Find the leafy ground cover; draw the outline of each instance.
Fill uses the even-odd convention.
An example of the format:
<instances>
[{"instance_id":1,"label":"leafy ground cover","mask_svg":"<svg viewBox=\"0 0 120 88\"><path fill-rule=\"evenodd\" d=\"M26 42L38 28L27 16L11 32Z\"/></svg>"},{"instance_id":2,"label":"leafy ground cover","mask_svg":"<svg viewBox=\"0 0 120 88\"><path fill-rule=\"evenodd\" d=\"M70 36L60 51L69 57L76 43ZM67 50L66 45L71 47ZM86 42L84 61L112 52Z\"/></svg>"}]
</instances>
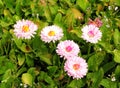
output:
<instances>
[{"instance_id":1,"label":"leafy ground cover","mask_svg":"<svg viewBox=\"0 0 120 88\"><path fill-rule=\"evenodd\" d=\"M120 28L120 0L0 0L0 88L120 88Z\"/></svg>"}]
</instances>

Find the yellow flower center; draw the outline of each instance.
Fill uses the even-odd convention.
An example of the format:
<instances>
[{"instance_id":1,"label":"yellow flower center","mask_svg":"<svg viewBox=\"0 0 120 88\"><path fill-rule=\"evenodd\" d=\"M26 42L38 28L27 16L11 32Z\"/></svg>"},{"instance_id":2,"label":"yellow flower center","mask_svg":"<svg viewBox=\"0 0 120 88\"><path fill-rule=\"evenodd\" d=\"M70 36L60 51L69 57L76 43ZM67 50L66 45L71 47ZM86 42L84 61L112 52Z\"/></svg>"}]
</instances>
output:
<instances>
[{"instance_id":1,"label":"yellow flower center","mask_svg":"<svg viewBox=\"0 0 120 88\"><path fill-rule=\"evenodd\" d=\"M78 70L80 67L80 65L78 64L74 64L73 67L74 70Z\"/></svg>"},{"instance_id":2,"label":"yellow flower center","mask_svg":"<svg viewBox=\"0 0 120 88\"><path fill-rule=\"evenodd\" d=\"M22 27L22 31L24 32L28 32L29 30L29 26L25 25Z\"/></svg>"},{"instance_id":3,"label":"yellow flower center","mask_svg":"<svg viewBox=\"0 0 120 88\"><path fill-rule=\"evenodd\" d=\"M49 31L48 35L50 36L54 36L55 34L55 32L53 31Z\"/></svg>"}]
</instances>

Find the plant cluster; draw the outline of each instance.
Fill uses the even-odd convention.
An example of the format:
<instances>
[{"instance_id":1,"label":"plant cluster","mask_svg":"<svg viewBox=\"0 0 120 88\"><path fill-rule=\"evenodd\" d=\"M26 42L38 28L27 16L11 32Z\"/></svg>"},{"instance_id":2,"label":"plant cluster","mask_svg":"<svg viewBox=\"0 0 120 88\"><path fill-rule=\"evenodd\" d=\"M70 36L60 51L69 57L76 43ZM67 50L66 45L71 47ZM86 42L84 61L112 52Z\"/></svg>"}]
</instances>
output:
<instances>
[{"instance_id":1,"label":"plant cluster","mask_svg":"<svg viewBox=\"0 0 120 88\"><path fill-rule=\"evenodd\" d=\"M120 0L0 0L0 88L119 88L120 86L120 25Z\"/></svg>"}]
</instances>

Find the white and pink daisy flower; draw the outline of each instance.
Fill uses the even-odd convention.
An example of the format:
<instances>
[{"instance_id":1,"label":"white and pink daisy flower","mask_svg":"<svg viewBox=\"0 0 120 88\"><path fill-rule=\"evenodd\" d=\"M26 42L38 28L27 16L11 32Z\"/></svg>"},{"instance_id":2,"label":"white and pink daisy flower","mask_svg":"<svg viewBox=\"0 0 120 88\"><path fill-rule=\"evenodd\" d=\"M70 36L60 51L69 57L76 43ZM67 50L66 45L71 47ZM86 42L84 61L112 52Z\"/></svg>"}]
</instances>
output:
<instances>
[{"instance_id":1,"label":"white and pink daisy flower","mask_svg":"<svg viewBox=\"0 0 120 88\"><path fill-rule=\"evenodd\" d=\"M93 43L98 43L99 40L101 40L102 34L102 33L99 29L99 28L94 25L86 25L86 26L82 28L82 36L81 37L88 42Z\"/></svg>"},{"instance_id":2,"label":"white and pink daisy flower","mask_svg":"<svg viewBox=\"0 0 120 88\"><path fill-rule=\"evenodd\" d=\"M63 36L63 30L59 27L55 25L51 25L53 26L46 26L46 27L42 29L40 36L41 36L41 40L45 42L46 43L50 43L51 41L54 42L61 39Z\"/></svg>"},{"instance_id":3,"label":"white and pink daisy flower","mask_svg":"<svg viewBox=\"0 0 120 88\"><path fill-rule=\"evenodd\" d=\"M86 62L83 58L79 57L75 57L77 56L70 58L67 60L66 61L64 66L64 70L67 72L68 76L73 77L73 79L80 79L84 77L87 73L88 71L88 67L87 69L88 66Z\"/></svg>"},{"instance_id":4,"label":"white and pink daisy flower","mask_svg":"<svg viewBox=\"0 0 120 88\"><path fill-rule=\"evenodd\" d=\"M24 20L21 20L17 21L17 22L14 26L14 31L15 35L19 38L26 39L31 39L31 37L33 37L35 36L33 35L37 33L35 32L38 28L37 25L35 25L32 21L26 20L22 19Z\"/></svg>"},{"instance_id":5,"label":"white and pink daisy flower","mask_svg":"<svg viewBox=\"0 0 120 88\"><path fill-rule=\"evenodd\" d=\"M15 35L19 38L26 39L32 39L30 38L35 36L33 35L37 33L35 32L38 28L37 25L36 25L31 21L22 19L22 20L17 21L17 22L14 26L14 31Z\"/></svg>"},{"instance_id":6,"label":"white and pink daisy flower","mask_svg":"<svg viewBox=\"0 0 120 88\"><path fill-rule=\"evenodd\" d=\"M59 56L60 54L60 57L64 57L64 59L69 59L69 57L76 56L78 56L78 54L80 51L78 44L77 45L74 41L70 40L64 40L66 41L61 41L57 46L56 52Z\"/></svg>"}]
</instances>

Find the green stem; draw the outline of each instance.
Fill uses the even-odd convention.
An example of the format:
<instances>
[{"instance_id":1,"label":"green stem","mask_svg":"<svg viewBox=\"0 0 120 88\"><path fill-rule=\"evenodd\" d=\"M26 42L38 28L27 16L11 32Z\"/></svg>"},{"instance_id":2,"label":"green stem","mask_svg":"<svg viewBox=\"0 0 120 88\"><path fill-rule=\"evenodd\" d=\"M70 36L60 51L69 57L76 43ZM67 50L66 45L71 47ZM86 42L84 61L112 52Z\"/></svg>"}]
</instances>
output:
<instances>
[{"instance_id":1,"label":"green stem","mask_svg":"<svg viewBox=\"0 0 120 88\"><path fill-rule=\"evenodd\" d=\"M87 55L88 53L88 57L89 56L91 49L91 44L89 43L88 51Z\"/></svg>"}]
</instances>

